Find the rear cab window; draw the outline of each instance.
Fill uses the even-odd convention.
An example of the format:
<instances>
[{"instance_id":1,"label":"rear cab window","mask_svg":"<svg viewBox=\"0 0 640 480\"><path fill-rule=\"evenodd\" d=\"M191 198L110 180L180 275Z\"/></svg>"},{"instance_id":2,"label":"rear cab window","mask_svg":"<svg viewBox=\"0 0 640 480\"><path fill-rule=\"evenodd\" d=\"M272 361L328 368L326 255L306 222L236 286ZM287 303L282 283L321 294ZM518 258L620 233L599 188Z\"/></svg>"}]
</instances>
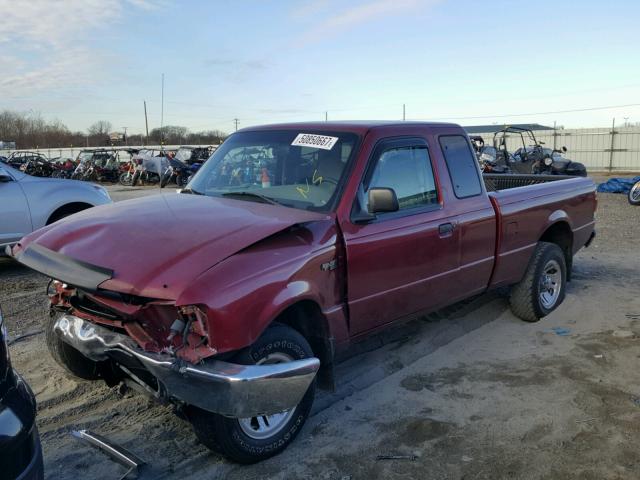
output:
<instances>
[{"instance_id":1,"label":"rear cab window","mask_svg":"<svg viewBox=\"0 0 640 480\"><path fill-rule=\"evenodd\" d=\"M461 135L445 135L438 138L452 182L455 196L460 199L476 196L482 193L481 181L475 155L473 153L466 137Z\"/></svg>"}]
</instances>

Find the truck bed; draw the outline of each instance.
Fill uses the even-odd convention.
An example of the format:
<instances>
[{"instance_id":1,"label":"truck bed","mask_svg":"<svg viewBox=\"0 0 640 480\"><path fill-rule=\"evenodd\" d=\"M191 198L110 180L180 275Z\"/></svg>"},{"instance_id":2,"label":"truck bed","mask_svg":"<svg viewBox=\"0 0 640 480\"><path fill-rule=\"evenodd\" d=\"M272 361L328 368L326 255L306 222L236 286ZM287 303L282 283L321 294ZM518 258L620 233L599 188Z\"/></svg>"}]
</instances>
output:
<instances>
[{"instance_id":1,"label":"truck bed","mask_svg":"<svg viewBox=\"0 0 640 480\"><path fill-rule=\"evenodd\" d=\"M531 175L484 174L483 177L489 197L496 211L497 225L497 239L496 260L492 282L493 286L508 285L518 282L522 277L538 241L549 241L550 237L556 235L564 235L567 239L567 262L570 266L571 257L590 240L594 227L594 213L596 206L595 184L592 179L583 177Z\"/></svg>"}]
</instances>

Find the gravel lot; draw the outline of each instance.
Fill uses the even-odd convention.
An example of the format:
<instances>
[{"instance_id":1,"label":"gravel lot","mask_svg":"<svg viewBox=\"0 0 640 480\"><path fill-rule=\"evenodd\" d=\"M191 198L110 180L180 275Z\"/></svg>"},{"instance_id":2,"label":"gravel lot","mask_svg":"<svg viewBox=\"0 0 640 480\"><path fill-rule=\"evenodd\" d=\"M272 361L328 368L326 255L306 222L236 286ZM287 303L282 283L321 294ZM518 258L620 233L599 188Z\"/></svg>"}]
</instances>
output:
<instances>
[{"instance_id":1,"label":"gravel lot","mask_svg":"<svg viewBox=\"0 0 640 480\"><path fill-rule=\"evenodd\" d=\"M11 346L14 365L30 382L39 402L38 424L44 445L46 476L51 479L118 479L125 470L69 435L69 430L87 428L117 441L151 463L151 470L142 478L315 478L552 479L564 478L597 479L639 478L640 465L640 368L640 299L638 295L640 208L631 207L622 195L600 194L596 242L576 257L574 274L564 305L537 324L526 324L510 314L505 296L489 293L468 304L415 321L357 346L357 354L338 366L338 389L334 394L319 393L313 415L294 444L280 456L249 468L230 463L198 444L187 423L174 415L170 407L154 404L138 394L107 387L101 383L77 382L67 378L49 356L42 335L31 336ZM39 330L47 314L46 279L6 259L0 259L0 298L11 336ZM159 189L111 187L112 198L118 200L157 193ZM416 456L407 460L375 460L379 454Z\"/></svg>"}]
</instances>

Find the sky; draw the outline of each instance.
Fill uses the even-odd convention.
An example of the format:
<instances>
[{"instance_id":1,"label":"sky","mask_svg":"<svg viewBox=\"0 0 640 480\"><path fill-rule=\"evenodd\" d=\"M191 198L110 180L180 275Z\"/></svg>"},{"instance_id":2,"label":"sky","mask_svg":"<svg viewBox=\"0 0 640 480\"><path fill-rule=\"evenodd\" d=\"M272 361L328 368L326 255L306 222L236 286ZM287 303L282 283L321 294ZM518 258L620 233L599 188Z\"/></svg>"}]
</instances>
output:
<instances>
[{"instance_id":1,"label":"sky","mask_svg":"<svg viewBox=\"0 0 640 480\"><path fill-rule=\"evenodd\" d=\"M571 127L602 127L640 121L640 2L634 0L584 1L430 0L182 0L0 0L0 108L37 113L48 119L58 119L74 130L84 130L96 120L108 120L119 132L126 126L130 134L145 132L143 101L147 102L150 130L163 124L187 126L192 131L215 129L232 132L237 118L239 126L296 121L371 119L402 119L404 103L408 120L451 121L467 125L534 122ZM162 73L164 77L164 111L161 119Z\"/></svg>"}]
</instances>

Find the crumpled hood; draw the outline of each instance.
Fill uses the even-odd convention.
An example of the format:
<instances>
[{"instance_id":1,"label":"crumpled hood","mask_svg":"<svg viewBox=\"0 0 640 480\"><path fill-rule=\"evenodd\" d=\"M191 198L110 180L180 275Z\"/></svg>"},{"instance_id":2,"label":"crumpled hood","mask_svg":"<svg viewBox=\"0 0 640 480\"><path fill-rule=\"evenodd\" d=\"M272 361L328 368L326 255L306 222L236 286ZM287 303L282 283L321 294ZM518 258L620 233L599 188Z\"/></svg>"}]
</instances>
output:
<instances>
[{"instance_id":1,"label":"crumpled hood","mask_svg":"<svg viewBox=\"0 0 640 480\"><path fill-rule=\"evenodd\" d=\"M328 218L325 214L248 201L184 194L166 194L146 197L97 207L81 212L24 237L19 244L23 252L33 243L76 260L114 271L113 277L100 284L100 288L145 297L175 300L194 278L226 258L263 239L293 225Z\"/></svg>"}]
</instances>

